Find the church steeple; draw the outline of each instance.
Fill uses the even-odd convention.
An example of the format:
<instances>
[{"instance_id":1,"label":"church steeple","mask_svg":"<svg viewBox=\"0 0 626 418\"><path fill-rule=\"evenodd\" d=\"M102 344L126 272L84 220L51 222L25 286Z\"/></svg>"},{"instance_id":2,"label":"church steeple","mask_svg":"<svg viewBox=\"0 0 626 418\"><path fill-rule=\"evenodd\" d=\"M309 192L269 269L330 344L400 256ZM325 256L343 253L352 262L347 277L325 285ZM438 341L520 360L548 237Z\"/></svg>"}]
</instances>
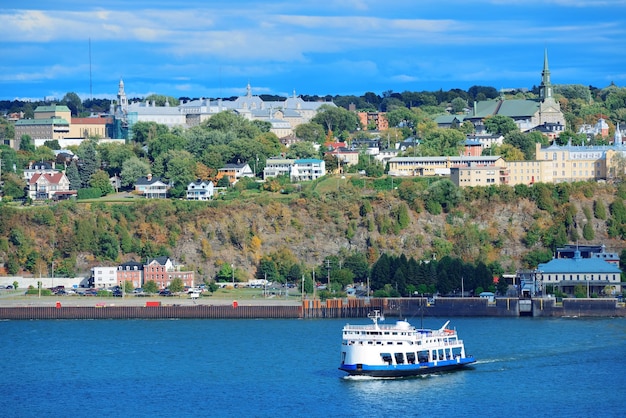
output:
<instances>
[{"instance_id":1,"label":"church steeple","mask_svg":"<svg viewBox=\"0 0 626 418\"><path fill-rule=\"evenodd\" d=\"M541 102L552 98L552 87L550 79L550 71L548 65L548 61L547 48L544 52L544 63L542 73L542 79L540 87L540 96Z\"/></svg>"},{"instance_id":2,"label":"church steeple","mask_svg":"<svg viewBox=\"0 0 626 418\"><path fill-rule=\"evenodd\" d=\"M118 92L117 96L118 100L118 104L124 112L128 110L128 101L125 93L123 80L120 78L119 84L118 87Z\"/></svg>"}]
</instances>

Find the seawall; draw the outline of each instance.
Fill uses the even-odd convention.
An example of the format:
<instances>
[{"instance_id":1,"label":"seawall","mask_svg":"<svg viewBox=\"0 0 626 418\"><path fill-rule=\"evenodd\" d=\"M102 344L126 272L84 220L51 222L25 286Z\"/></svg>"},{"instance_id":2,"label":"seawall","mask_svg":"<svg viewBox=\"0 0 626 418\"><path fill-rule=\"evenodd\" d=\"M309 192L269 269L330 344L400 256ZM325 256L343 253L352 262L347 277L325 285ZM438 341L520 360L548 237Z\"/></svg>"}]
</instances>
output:
<instances>
[{"instance_id":1,"label":"seawall","mask_svg":"<svg viewBox=\"0 0 626 418\"><path fill-rule=\"evenodd\" d=\"M369 299L356 299L304 300L301 304L245 305L236 303L217 305L200 304L194 305L164 305L159 302L146 302L142 305L125 305L119 302L110 305L99 303L89 306L64 306L60 301L51 306L22 306L0 307L0 320L68 319L193 319L281 318L286 319L311 318L364 318L374 310L378 310L387 317L517 317L521 316L546 317L626 317L626 308L614 299L565 299L561 304L552 299L544 299L522 300L514 298L503 298L491 303L486 299L474 298L438 298L434 304L429 304L426 298L371 298Z\"/></svg>"}]
</instances>

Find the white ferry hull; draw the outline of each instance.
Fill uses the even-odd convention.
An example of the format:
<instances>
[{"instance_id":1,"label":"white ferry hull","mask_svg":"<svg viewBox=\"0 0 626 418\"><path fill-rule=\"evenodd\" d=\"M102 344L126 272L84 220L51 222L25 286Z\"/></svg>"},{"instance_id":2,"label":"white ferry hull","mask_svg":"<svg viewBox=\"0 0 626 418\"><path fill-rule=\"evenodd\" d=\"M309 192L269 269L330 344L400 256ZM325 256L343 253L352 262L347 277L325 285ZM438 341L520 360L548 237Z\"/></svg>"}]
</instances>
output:
<instances>
[{"instance_id":1,"label":"white ferry hull","mask_svg":"<svg viewBox=\"0 0 626 418\"><path fill-rule=\"evenodd\" d=\"M454 360L446 361L440 361L436 366L432 363L421 364L417 365L413 364L407 365L381 366L377 365L357 364L353 365L343 364L338 368L350 375L359 376L386 377L408 377L441 372L445 372L457 370L465 368L475 362L474 357L467 357L458 361Z\"/></svg>"},{"instance_id":2,"label":"white ferry hull","mask_svg":"<svg viewBox=\"0 0 626 418\"><path fill-rule=\"evenodd\" d=\"M466 354L463 341L458 337L456 330L446 328L449 321L438 329L418 329L412 326L406 321L398 321L394 324L387 325L379 324L379 320L384 320L377 310L368 316L374 323L370 325L354 325L346 324L343 329L342 336L341 363L339 369L351 375L382 377L406 377L455 370L467 367L476 361L472 355Z\"/></svg>"}]
</instances>

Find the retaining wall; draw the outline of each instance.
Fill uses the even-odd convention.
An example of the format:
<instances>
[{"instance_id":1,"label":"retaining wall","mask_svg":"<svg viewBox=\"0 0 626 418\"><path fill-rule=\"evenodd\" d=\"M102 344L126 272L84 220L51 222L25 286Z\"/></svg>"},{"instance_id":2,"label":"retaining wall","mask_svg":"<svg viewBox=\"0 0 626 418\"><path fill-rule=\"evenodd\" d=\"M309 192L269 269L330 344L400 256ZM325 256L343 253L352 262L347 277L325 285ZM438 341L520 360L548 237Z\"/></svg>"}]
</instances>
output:
<instances>
[{"instance_id":1,"label":"retaining wall","mask_svg":"<svg viewBox=\"0 0 626 418\"><path fill-rule=\"evenodd\" d=\"M497 299L495 303L489 303L487 299L473 298L438 298L435 304L429 304L426 298L372 298L360 299L305 300L300 306L294 305L249 306L237 305L208 305L124 306L51 306L0 307L0 319L28 320L37 319L129 319L133 318L148 319L194 318L205 319L254 318L364 318L374 310L379 310L383 315L391 317L408 318L424 316L438 317L481 316L516 317L520 315L518 299L510 298ZM532 303L532 315L539 317L586 316L593 317L626 317L626 309L618 304L615 299L564 299L562 305L557 305L555 299L534 299Z\"/></svg>"}]
</instances>

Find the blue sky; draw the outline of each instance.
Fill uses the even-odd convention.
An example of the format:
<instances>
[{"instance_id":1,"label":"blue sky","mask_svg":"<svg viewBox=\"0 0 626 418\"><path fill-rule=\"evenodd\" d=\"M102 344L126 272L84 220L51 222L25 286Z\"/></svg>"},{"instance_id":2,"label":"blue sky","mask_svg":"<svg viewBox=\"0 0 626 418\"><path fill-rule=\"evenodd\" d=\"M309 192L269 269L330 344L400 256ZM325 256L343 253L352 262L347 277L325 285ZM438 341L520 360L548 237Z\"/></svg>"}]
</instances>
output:
<instances>
[{"instance_id":1,"label":"blue sky","mask_svg":"<svg viewBox=\"0 0 626 418\"><path fill-rule=\"evenodd\" d=\"M114 98L120 77L124 80L128 97L142 97L154 93L178 97L225 97L243 94L249 82L255 94L276 94L361 95L367 92L467 89L475 84L500 88L532 87L539 84L544 52L547 48L553 84L584 84L602 88L613 82L619 86L626 85L626 0L322 0L229 0L146 1L28 0L10 3L0 10L0 100L58 98L75 91L81 98L98 97Z\"/></svg>"}]
</instances>

